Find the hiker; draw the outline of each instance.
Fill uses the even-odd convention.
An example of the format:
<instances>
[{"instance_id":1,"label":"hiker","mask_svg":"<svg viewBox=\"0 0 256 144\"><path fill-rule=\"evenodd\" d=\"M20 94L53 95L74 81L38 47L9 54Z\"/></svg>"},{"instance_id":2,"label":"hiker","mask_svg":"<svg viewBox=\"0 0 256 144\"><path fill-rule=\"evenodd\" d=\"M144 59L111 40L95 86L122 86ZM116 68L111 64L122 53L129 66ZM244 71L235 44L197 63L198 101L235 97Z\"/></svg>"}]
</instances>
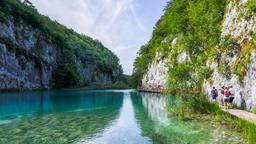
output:
<instances>
[{"instance_id":1,"label":"hiker","mask_svg":"<svg viewBox=\"0 0 256 144\"><path fill-rule=\"evenodd\" d=\"M211 91L211 96L213 100L217 100L216 99L218 95L218 93L215 87L213 87L213 89Z\"/></svg>"},{"instance_id":2,"label":"hiker","mask_svg":"<svg viewBox=\"0 0 256 144\"><path fill-rule=\"evenodd\" d=\"M224 94L224 106L227 110L230 106L230 94L231 94L228 88L229 87L225 87Z\"/></svg>"},{"instance_id":3,"label":"hiker","mask_svg":"<svg viewBox=\"0 0 256 144\"><path fill-rule=\"evenodd\" d=\"M233 88L231 84L229 87L229 92L230 96L229 101L230 108L233 108L233 101L235 97L234 96L234 92L232 90Z\"/></svg>"},{"instance_id":4,"label":"hiker","mask_svg":"<svg viewBox=\"0 0 256 144\"><path fill-rule=\"evenodd\" d=\"M224 106L224 102L223 101L224 96L225 86L223 85L220 90L221 95L220 98L220 105L223 106Z\"/></svg>"}]
</instances>

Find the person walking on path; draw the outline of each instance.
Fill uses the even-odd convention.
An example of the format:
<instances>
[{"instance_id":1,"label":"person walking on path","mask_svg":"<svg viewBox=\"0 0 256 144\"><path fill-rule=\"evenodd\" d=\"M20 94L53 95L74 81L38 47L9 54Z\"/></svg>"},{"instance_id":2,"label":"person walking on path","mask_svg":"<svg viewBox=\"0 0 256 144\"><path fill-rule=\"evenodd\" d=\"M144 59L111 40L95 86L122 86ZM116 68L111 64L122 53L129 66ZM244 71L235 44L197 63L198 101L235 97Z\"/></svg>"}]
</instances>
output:
<instances>
[{"instance_id":1,"label":"person walking on path","mask_svg":"<svg viewBox=\"0 0 256 144\"><path fill-rule=\"evenodd\" d=\"M231 94L228 87L225 87L224 94L224 105L225 109L228 109L230 106L230 96Z\"/></svg>"},{"instance_id":2,"label":"person walking on path","mask_svg":"<svg viewBox=\"0 0 256 144\"><path fill-rule=\"evenodd\" d=\"M211 91L211 98L214 100L216 100L217 96L218 98L218 93L216 88L214 86Z\"/></svg>"},{"instance_id":3,"label":"person walking on path","mask_svg":"<svg viewBox=\"0 0 256 144\"><path fill-rule=\"evenodd\" d=\"M229 87L229 92L230 96L229 101L230 108L233 108L233 101L235 97L234 96L233 86L231 84Z\"/></svg>"},{"instance_id":4,"label":"person walking on path","mask_svg":"<svg viewBox=\"0 0 256 144\"><path fill-rule=\"evenodd\" d=\"M222 86L220 90L220 94L219 101L221 106L224 106L224 101L223 100L224 96L225 86Z\"/></svg>"}]
</instances>

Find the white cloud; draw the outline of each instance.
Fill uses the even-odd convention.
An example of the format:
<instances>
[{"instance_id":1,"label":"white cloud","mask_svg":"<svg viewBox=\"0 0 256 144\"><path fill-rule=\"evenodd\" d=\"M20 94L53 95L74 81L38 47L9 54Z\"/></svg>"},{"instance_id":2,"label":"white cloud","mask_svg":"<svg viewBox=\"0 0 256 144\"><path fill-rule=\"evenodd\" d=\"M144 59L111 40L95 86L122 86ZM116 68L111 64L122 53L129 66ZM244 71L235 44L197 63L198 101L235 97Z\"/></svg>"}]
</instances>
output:
<instances>
[{"instance_id":1,"label":"white cloud","mask_svg":"<svg viewBox=\"0 0 256 144\"><path fill-rule=\"evenodd\" d=\"M149 33L142 20L136 12L135 8L139 1L131 0L67 0L30 0L38 8L39 12L45 14L70 28L74 29L76 31L87 35L99 40L107 47L115 53L119 57L125 73L131 74L133 62L140 45L144 44L149 37Z\"/></svg>"}]
</instances>

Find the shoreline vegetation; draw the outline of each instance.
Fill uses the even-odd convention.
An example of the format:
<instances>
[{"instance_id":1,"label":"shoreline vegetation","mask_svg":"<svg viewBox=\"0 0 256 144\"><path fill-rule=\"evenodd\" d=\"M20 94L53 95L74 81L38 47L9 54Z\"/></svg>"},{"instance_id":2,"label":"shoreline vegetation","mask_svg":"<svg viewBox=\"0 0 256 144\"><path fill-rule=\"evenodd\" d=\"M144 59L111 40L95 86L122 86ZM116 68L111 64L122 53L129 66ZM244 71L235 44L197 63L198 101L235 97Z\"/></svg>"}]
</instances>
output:
<instances>
[{"instance_id":1,"label":"shoreline vegetation","mask_svg":"<svg viewBox=\"0 0 256 144\"><path fill-rule=\"evenodd\" d=\"M197 119L217 122L219 124L229 128L241 134L249 144L254 144L256 141L256 125L250 122L232 115L227 112L224 112L220 107L217 102L210 102L205 95L201 94L199 96L195 94L193 95L194 94L190 95L192 96L186 97L179 95L175 96L175 102L173 105L169 105L168 110L170 116L176 116L180 119L185 121L190 120L197 120Z\"/></svg>"},{"instance_id":2,"label":"shoreline vegetation","mask_svg":"<svg viewBox=\"0 0 256 144\"><path fill-rule=\"evenodd\" d=\"M115 83L110 82L106 83L91 83L87 85L83 86L76 87L72 88L53 89L0 89L0 92L22 92L39 91L47 91L64 90L83 90L81 89L86 90L105 90L118 89L122 90L120 89L132 89L132 87L128 85L130 84L128 84L123 82L117 81L119 82L113 82Z\"/></svg>"},{"instance_id":3,"label":"shoreline vegetation","mask_svg":"<svg viewBox=\"0 0 256 144\"><path fill-rule=\"evenodd\" d=\"M174 98L174 103L168 105L168 113L169 117L173 117L173 116L180 120L185 121L198 121L203 122L208 121L211 125L215 125L230 129L239 134L245 139L247 143L252 144L256 143L256 125L246 120L237 117L230 114L230 113L223 111L217 102L212 102L208 99L206 95L201 93L180 94L174 93L176 94L170 94L168 91L160 92L157 93L161 93L165 96ZM138 89L138 91L145 92L153 92L149 90L144 90Z\"/></svg>"}]
</instances>

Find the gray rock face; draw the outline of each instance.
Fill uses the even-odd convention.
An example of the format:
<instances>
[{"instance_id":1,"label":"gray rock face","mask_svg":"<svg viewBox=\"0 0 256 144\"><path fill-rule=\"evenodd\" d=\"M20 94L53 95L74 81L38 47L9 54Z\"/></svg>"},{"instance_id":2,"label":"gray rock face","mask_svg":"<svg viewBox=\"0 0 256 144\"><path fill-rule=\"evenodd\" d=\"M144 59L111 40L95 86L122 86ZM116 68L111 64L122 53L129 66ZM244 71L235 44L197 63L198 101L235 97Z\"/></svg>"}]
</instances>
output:
<instances>
[{"instance_id":1,"label":"gray rock face","mask_svg":"<svg viewBox=\"0 0 256 144\"><path fill-rule=\"evenodd\" d=\"M11 21L9 21L5 23L0 23L0 52L1 50L0 57L0 89L38 89L49 88L50 84L51 75L55 64L56 64L56 47L50 43L45 41L38 31L29 26L25 24L21 21L18 25ZM32 57L28 58L12 49L13 49L13 46L18 46L25 51L34 51ZM33 58L36 58L41 60L40 64Z\"/></svg>"},{"instance_id":2,"label":"gray rock face","mask_svg":"<svg viewBox=\"0 0 256 144\"><path fill-rule=\"evenodd\" d=\"M22 57L18 57L13 53L9 52L4 44L0 44L0 66L1 64L0 73L0 81L1 81L0 85L1 89L19 89L40 88L40 73L39 69L36 69L35 64L33 61L27 61L25 57L21 56Z\"/></svg>"},{"instance_id":3,"label":"gray rock face","mask_svg":"<svg viewBox=\"0 0 256 144\"><path fill-rule=\"evenodd\" d=\"M241 0L236 3L234 2L230 2L228 5L227 12L225 15L225 19L223 23L222 33L222 37L229 36L233 36L231 37L237 38L239 43L246 39L251 39L251 35L253 31L254 33L256 29L256 23L255 25L256 19L256 17L254 16L247 15L247 13L246 2L249 0Z\"/></svg>"},{"instance_id":4,"label":"gray rock face","mask_svg":"<svg viewBox=\"0 0 256 144\"><path fill-rule=\"evenodd\" d=\"M141 88L145 90L162 90L166 89L167 85L168 73L169 68L167 64L168 62L168 58L162 59L161 58L162 53L157 52L155 58L155 59L148 67L147 73L145 73L142 80L142 84ZM172 49L177 43L178 39L177 37L173 39L170 45L170 49ZM186 54L183 53L179 58L178 56L179 61L181 62L186 60L187 59Z\"/></svg>"},{"instance_id":5,"label":"gray rock face","mask_svg":"<svg viewBox=\"0 0 256 144\"><path fill-rule=\"evenodd\" d=\"M148 71L144 76L142 82L142 88L146 90L162 90L166 88L167 83L168 69L165 63L166 63L166 60L163 60L159 62L154 62L149 66Z\"/></svg>"},{"instance_id":6,"label":"gray rock face","mask_svg":"<svg viewBox=\"0 0 256 144\"><path fill-rule=\"evenodd\" d=\"M155 60L150 64L148 68L147 73L144 74L142 81L142 88L146 90L162 90L166 89L168 80L168 72L170 67L173 67L170 65L168 65L168 62L169 58L161 59L161 56L162 54L158 52L155 57ZM178 63L182 63L185 62L190 61L189 57L186 52L181 52L177 57L177 59ZM172 49L177 44L178 40L177 36L176 38L173 39L170 45L170 49Z\"/></svg>"},{"instance_id":7,"label":"gray rock face","mask_svg":"<svg viewBox=\"0 0 256 144\"><path fill-rule=\"evenodd\" d=\"M112 76L108 74L101 73L97 71L97 67L95 65L91 64L87 64L85 68L85 65L84 67L81 61L77 61L76 63L77 65L78 71L80 75L80 81L81 83L86 82L97 82L104 83L111 82L112 80Z\"/></svg>"},{"instance_id":8,"label":"gray rock face","mask_svg":"<svg viewBox=\"0 0 256 144\"><path fill-rule=\"evenodd\" d=\"M214 86L218 89L221 89L222 86L226 84L230 84L233 87L231 91L234 97L235 97L234 102L238 107L249 110L255 110L256 106L256 59L256 53L252 53L252 56L250 66L249 64L247 73L244 78L243 84L240 84L236 75L232 74L231 79L227 79L222 76L222 75L218 73L216 69L217 69L216 64L212 64L212 68L214 71L212 78L213 83L211 84L208 83L210 82L205 82L204 89L206 93L210 96L210 92L213 85ZM233 62L229 63L232 64L232 63Z\"/></svg>"},{"instance_id":9,"label":"gray rock face","mask_svg":"<svg viewBox=\"0 0 256 144\"><path fill-rule=\"evenodd\" d=\"M213 83L211 86L208 82L206 82L204 87L205 91L209 94L211 90L211 87L213 85L219 88L226 83L230 83L233 87L232 92L235 98L234 103L239 107L249 110L256 110L256 52L252 50L251 57L251 61L248 66L246 75L244 77L243 84L240 84L236 75L232 74L231 79L227 79L217 72L217 64L211 64L211 69L214 71L212 79ZM246 40L251 40L253 36L249 34L256 32L256 16L250 16L249 19L247 14L246 16L247 10L245 4L248 0L242 0L235 4L231 2L229 3L227 12L225 15L225 19L223 23L222 37L229 36L233 37L235 39L237 44L241 45ZM237 58L238 52L234 53L234 57L225 59L227 60L229 67L233 65Z\"/></svg>"},{"instance_id":10,"label":"gray rock face","mask_svg":"<svg viewBox=\"0 0 256 144\"><path fill-rule=\"evenodd\" d=\"M58 46L54 44L49 40L47 40L44 36L39 30L35 29L31 26L26 24L22 21L18 23L12 20L8 20L10 21L4 23L0 21L0 90L18 90L43 89L47 89L51 88L52 75L54 71L58 66L57 61L58 56L60 52ZM80 83L99 82L108 82L112 81L112 75L106 73L102 73L98 72L97 68L94 64L89 64L85 66L80 60L77 60L76 65L81 78ZM15 50L14 46L19 48L23 52L28 52L33 55L25 56L19 51Z\"/></svg>"}]
</instances>

